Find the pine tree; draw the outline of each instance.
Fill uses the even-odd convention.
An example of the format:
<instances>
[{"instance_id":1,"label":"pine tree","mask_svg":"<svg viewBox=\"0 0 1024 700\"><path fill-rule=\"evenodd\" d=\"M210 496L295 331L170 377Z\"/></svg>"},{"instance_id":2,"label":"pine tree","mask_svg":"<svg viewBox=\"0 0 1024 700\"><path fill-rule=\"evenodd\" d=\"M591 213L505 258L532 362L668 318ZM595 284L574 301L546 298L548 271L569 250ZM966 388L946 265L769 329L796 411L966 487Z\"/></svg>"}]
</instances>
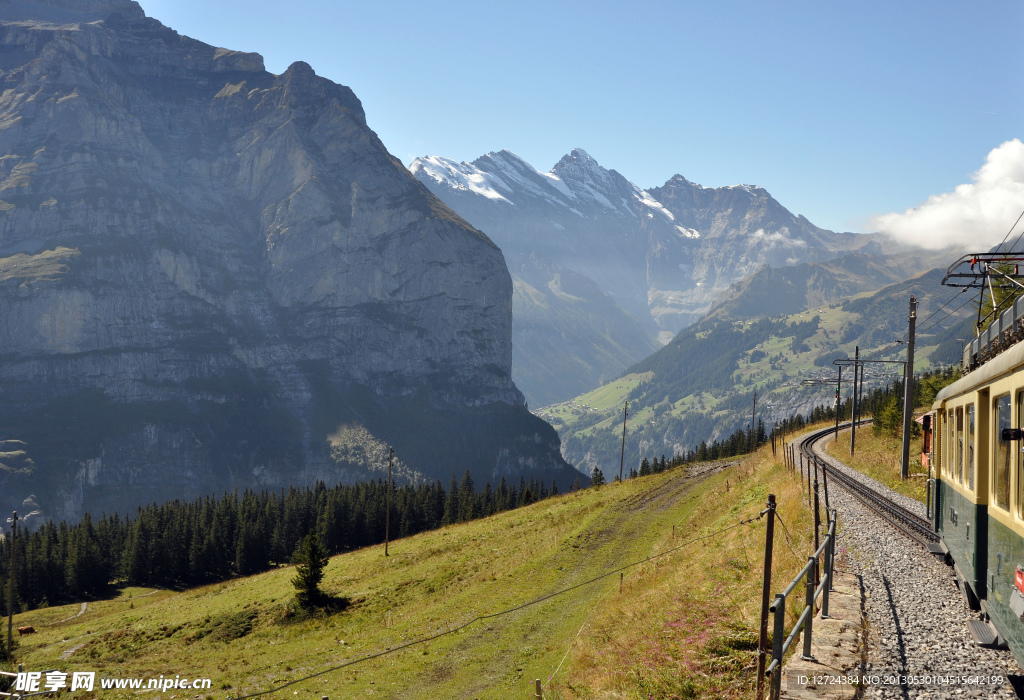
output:
<instances>
[{"instance_id":1,"label":"pine tree","mask_svg":"<svg viewBox=\"0 0 1024 700\"><path fill-rule=\"evenodd\" d=\"M318 586L324 577L324 570L329 560L327 552L314 532L310 532L301 541L292 559L293 563L297 565L296 570L297 575L291 580L297 592L295 597L301 606L313 606L322 599L323 595Z\"/></svg>"},{"instance_id":2,"label":"pine tree","mask_svg":"<svg viewBox=\"0 0 1024 700\"><path fill-rule=\"evenodd\" d=\"M595 467L591 474L591 482L592 486L599 487L605 483L605 479L603 474L599 467Z\"/></svg>"}]
</instances>

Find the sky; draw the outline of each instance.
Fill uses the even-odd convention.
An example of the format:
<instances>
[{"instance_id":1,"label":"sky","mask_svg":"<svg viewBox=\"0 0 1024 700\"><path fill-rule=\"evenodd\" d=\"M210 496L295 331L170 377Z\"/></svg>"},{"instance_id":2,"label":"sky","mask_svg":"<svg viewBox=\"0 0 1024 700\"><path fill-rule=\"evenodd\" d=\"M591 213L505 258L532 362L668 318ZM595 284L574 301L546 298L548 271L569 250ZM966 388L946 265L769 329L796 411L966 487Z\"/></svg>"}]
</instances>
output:
<instances>
[{"instance_id":1,"label":"sky","mask_svg":"<svg viewBox=\"0 0 1024 700\"><path fill-rule=\"evenodd\" d=\"M658 186L677 173L708 187L739 184L762 185L786 207L824 228L843 231L887 230L894 236L916 241L976 240L980 232L961 232L951 224L935 239L931 227L952 217L964 227L983 227L982 239L1000 238L1014 221L1007 211L1024 209L1024 151L1011 143L1024 136L1024 63L1019 42L1024 6L1019 0L980 3L944 2L684 2L601 1L431 2L291 0L140 0L147 14L181 33L214 45L263 54L267 69L279 74L297 59L309 63L318 74L351 87L363 103L369 125L407 166L416 156L435 155L469 161L491 150L510 149L544 172L575 146L644 188Z\"/></svg>"}]
</instances>

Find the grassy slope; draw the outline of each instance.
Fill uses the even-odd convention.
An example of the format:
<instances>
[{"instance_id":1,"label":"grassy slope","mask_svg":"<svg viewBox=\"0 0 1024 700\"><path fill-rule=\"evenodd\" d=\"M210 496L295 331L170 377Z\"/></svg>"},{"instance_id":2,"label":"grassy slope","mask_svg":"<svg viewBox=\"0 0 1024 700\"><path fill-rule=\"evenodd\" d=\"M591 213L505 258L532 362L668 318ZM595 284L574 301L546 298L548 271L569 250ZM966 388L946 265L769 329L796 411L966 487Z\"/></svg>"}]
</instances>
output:
<instances>
[{"instance_id":1,"label":"grassy slope","mask_svg":"<svg viewBox=\"0 0 1024 700\"><path fill-rule=\"evenodd\" d=\"M813 364L818 357L851 356L859 343L862 355L871 354L889 359L899 358L892 340L904 331L906 298L912 292L929 301L922 314L937 306L931 297L949 292L936 282L942 275L930 274L874 293L857 294L845 303L822 306L779 319L788 324L809 321L814 315L820 318L818 330L804 341L805 351L794 352L791 331L781 330L761 342L745 344L742 334L729 336L729 342L743 344L734 348L722 348L722 354L733 353L738 357L732 372L730 388L686 392L680 397L666 387L675 380L673 368L689 362L685 353L671 361L662 378L651 372L628 375L570 401L534 411L554 426L563 440L563 452L577 467L587 469L617 462L623 402L641 382L649 382L648 396L631 402L626 449L627 461L638 463L643 456L672 452L673 447L690 448L702 439L726 435L749 421L751 391L758 389L760 406L771 404L779 416L832 400L829 387L800 387L802 377L834 376L835 370L829 360L824 367ZM918 338L915 367L918 372L934 367L937 349L945 363L957 326L949 322L936 327ZM751 322L739 321L732 326L739 331L751 327ZM708 335L707 329L696 335ZM670 346L660 352L670 353Z\"/></svg>"},{"instance_id":2,"label":"grassy slope","mask_svg":"<svg viewBox=\"0 0 1024 700\"><path fill-rule=\"evenodd\" d=\"M18 614L16 625L34 625L40 633L22 638L19 654L28 669L97 670L101 675L148 676L183 674L214 678L215 697L253 692L459 624L481 614L508 608L673 546L672 525L676 524L676 543L758 514L769 491L776 493L798 557L777 537L775 590L781 588L803 563L810 527L797 480L763 452L706 479L687 478L681 469L555 498L519 510L394 542L387 559L379 546L332 558L323 588L353 598L353 607L332 616L297 622L283 620L292 591L289 568L183 592L126 590L114 599L92 602L79 618L77 604ZM533 678L548 679L565 658L545 697L693 697L740 697L749 694L759 596L764 524L759 520L626 571L621 596L617 574L512 614L478 622L463 631L301 683L277 694L419 698L501 698L527 695ZM131 692L108 690L103 697L128 697Z\"/></svg>"},{"instance_id":3,"label":"grassy slope","mask_svg":"<svg viewBox=\"0 0 1024 700\"><path fill-rule=\"evenodd\" d=\"M900 471L902 448L902 438L882 434L876 435L871 427L862 427L857 430L854 457L850 456L850 431L840 431L838 442L831 439L824 445L827 453L849 466L875 479L881 483L904 495L922 502L926 501L926 486L927 474L921 463L922 438L918 437L912 440L910 450L909 478L905 482L900 476Z\"/></svg>"}]
</instances>

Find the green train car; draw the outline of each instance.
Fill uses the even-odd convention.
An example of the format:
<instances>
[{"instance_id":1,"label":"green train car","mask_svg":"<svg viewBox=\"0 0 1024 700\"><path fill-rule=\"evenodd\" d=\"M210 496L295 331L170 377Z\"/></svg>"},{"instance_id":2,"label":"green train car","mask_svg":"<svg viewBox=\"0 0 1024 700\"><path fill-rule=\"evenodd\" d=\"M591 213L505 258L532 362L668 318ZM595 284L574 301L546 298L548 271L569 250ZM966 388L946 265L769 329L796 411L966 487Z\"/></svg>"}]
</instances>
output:
<instances>
[{"instance_id":1,"label":"green train car","mask_svg":"<svg viewBox=\"0 0 1024 700\"><path fill-rule=\"evenodd\" d=\"M990 646L1008 645L1020 663L1024 666L1024 439L1024 343L1015 343L982 364L966 363L977 368L937 394L931 422L931 463L935 470L930 484L931 518L955 567L957 577L970 606L983 612L984 621L971 623L971 632L979 643Z\"/></svg>"}]
</instances>

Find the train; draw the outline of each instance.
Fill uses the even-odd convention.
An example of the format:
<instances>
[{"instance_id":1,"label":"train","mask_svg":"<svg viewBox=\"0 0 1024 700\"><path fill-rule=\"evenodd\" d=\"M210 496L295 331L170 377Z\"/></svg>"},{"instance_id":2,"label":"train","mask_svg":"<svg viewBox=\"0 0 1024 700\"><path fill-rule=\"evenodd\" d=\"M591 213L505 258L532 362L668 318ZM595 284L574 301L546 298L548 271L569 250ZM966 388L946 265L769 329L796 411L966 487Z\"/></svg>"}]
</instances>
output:
<instances>
[{"instance_id":1,"label":"train","mask_svg":"<svg viewBox=\"0 0 1024 700\"><path fill-rule=\"evenodd\" d=\"M1016 323L1016 308L1007 311L1015 318L999 319L994 332L988 331L964 349L964 376L939 392L924 423L925 439L923 462L929 466L929 518L940 537L944 555L952 562L959 586L970 607L981 612L982 619L970 622L970 632L981 646L1010 647L1018 662L1024 667L1024 345L1016 329L1024 327L1024 303L1022 299L1022 324Z\"/></svg>"}]
</instances>

